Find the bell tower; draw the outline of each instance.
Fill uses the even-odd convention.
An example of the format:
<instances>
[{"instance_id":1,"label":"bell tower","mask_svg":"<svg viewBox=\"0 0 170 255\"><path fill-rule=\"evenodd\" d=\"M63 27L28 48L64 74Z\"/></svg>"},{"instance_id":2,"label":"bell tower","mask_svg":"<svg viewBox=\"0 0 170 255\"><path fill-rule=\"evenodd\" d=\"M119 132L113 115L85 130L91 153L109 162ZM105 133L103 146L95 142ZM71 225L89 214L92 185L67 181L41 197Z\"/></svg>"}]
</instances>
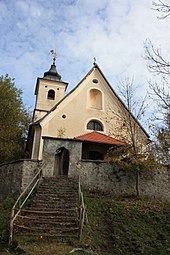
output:
<instances>
[{"instance_id":1,"label":"bell tower","mask_svg":"<svg viewBox=\"0 0 170 255\"><path fill-rule=\"evenodd\" d=\"M57 71L55 62L56 60L56 54L53 50L51 52L53 56L53 62L49 70L50 71L45 72L43 78L37 78L37 81L35 90L36 100L35 107L33 115L33 121L36 121L43 117L47 112L51 110L51 108L55 105L63 98L68 85L68 83L62 81L60 75Z\"/></svg>"}]
</instances>

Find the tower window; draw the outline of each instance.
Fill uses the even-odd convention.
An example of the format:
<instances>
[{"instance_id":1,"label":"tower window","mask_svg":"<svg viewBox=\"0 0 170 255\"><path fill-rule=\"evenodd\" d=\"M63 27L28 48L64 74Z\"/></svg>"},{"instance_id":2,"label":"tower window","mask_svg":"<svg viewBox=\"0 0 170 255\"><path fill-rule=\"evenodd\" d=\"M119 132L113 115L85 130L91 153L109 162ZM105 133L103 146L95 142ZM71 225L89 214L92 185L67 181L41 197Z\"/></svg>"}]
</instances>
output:
<instances>
[{"instance_id":1,"label":"tower window","mask_svg":"<svg viewBox=\"0 0 170 255\"><path fill-rule=\"evenodd\" d=\"M52 100L56 99L55 98L55 91L51 89L48 91L47 99Z\"/></svg>"},{"instance_id":2,"label":"tower window","mask_svg":"<svg viewBox=\"0 0 170 255\"><path fill-rule=\"evenodd\" d=\"M89 122L88 121L87 128L88 129L90 130L103 131L103 127L102 124L97 121L93 120Z\"/></svg>"}]
</instances>

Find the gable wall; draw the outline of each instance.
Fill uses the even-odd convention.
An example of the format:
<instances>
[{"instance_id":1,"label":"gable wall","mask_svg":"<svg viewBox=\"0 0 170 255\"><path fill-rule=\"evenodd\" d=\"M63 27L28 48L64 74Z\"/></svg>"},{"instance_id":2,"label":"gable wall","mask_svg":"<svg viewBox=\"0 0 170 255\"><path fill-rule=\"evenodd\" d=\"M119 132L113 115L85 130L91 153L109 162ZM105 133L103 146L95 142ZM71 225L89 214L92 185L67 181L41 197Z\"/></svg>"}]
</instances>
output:
<instances>
[{"instance_id":1,"label":"gable wall","mask_svg":"<svg viewBox=\"0 0 170 255\"><path fill-rule=\"evenodd\" d=\"M122 107L124 109L118 99L113 93L104 79L97 69L94 69L92 73L88 76L86 78L73 93L68 96L58 107L56 110L51 113L47 117L43 122L42 136L59 137L72 138L76 136L91 132L91 130L87 130L86 127L87 123L92 119L95 119L101 121L104 127L104 133L119 139L123 139L127 130L122 128L122 120L121 115ZM96 109L90 107L89 92L92 89L96 89L101 92L102 98L102 110ZM138 129L142 136L142 139L146 139L146 135L138 125ZM96 79L100 82L96 83L93 83L93 79ZM61 117L65 114L66 118Z\"/></svg>"},{"instance_id":2,"label":"gable wall","mask_svg":"<svg viewBox=\"0 0 170 255\"><path fill-rule=\"evenodd\" d=\"M53 115L52 120L45 120L44 122L45 124L43 130L43 136L58 137L61 132L59 131L64 130L64 137L68 138L72 138L76 136L90 132L90 131L85 128L89 120L93 119L100 120L104 127L104 133L109 135L110 131L110 123L108 114L112 115L112 113L109 109L110 106L115 114L117 111L117 99L111 92L108 86L103 78L96 69L91 75L87 77L79 87L63 101L53 113L50 114ZM88 94L90 89L98 89L102 94L102 110L95 109L87 107L89 106ZM113 127L117 125L116 118L112 118L112 123ZM91 81L96 78L100 81L96 84ZM66 119L62 118L62 115L66 115Z\"/></svg>"}]
</instances>

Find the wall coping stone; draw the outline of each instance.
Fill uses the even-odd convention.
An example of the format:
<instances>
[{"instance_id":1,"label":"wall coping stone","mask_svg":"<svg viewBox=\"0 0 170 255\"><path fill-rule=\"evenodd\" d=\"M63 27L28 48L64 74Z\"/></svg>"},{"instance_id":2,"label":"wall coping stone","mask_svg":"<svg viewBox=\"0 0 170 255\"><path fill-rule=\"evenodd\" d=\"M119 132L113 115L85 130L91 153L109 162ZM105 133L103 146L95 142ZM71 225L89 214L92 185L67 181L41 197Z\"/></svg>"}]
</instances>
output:
<instances>
[{"instance_id":1,"label":"wall coping stone","mask_svg":"<svg viewBox=\"0 0 170 255\"><path fill-rule=\"evenodd\" d=\"M26 161L28 161L40 163L42 162L42 160L30 159L20 159L13 161L5 162L1 164L0 163L0 167L4 165L6 165L18 163Z\"/></svg>"}]
</instances>

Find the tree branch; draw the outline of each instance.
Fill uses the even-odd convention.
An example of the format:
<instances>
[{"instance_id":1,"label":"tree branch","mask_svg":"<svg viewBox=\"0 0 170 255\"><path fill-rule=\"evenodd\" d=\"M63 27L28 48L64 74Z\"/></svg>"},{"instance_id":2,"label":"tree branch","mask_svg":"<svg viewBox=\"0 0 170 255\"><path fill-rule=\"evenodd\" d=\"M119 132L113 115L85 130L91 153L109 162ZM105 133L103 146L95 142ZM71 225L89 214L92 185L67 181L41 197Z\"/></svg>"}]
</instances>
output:
<instances>
[{"instance_id":1,"label":"tree branch","mask_svg":"<svg viewBox=\"0 0 170 255\"><path fill-rule=\"evenodd\" d=\"M160 14L161 12L161 16L158 16L159 19L164 19L168 17L169 15L170 17L170 4L167 3L160 0L157 1L159 2L154 2L153 0L152 5L155 7L151 9L158 11Z\"/></svg>"},{"instance_id":2,"label":"tree branch","mask_svg":"<svg viewBox=\"0 0 170 255\"><path fill-rule=\"evenodd\" d=\"M161 54L161 50L159 48L155 49L151 41L147 39L144 45L145 54L144 58L148 61L147 67L148 66L149 71L156 74L156 75L160 75L160 73L163 77L168 76L170 75L170 63L163 58Z\"/></svg>"}]
</instances>

